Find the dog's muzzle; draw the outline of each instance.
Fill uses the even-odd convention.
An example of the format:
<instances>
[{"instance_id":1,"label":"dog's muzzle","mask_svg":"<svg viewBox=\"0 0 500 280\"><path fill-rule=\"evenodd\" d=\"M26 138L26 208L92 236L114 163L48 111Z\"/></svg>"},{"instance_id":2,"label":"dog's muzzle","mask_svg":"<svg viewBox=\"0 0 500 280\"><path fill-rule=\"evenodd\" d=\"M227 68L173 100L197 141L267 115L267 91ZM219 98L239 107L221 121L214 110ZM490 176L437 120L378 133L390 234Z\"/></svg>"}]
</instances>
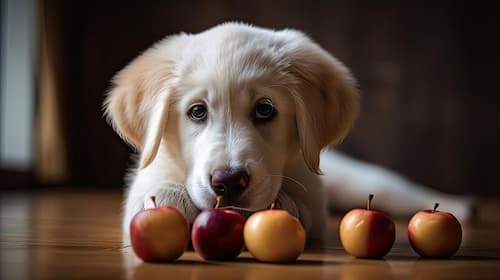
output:
<instances>
[{"instance_id":1,"label":"dog's muzzle","mask_svg":"<svg viewBox=\"0 0 500 280\"><path fill-rule=\"evenodd\" d=\"M210 176L211 187L217 196L222 196L223 201L222 202L223 205L230 205L233 203L237 202L242 194L247 188L249 184L250 177L247 171L243 169L231 169L226 168L222 169L218 169L214 170Z\"/></svg>"}]
</instances>

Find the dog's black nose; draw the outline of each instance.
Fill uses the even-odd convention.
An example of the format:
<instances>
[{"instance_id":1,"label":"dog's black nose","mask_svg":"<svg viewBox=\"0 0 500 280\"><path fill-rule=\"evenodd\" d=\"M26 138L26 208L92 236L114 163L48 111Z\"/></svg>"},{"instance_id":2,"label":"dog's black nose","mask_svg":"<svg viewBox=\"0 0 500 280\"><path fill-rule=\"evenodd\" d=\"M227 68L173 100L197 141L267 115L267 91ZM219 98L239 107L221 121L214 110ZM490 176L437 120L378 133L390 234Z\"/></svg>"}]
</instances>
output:
<instances>
[{"instance_id":1,"label":"dog's black nose","mask_svg":"<svg viewBox=\"0 0 500 280\"><path fill-rule=\"evenodd\" d=\"M237 170L227 169L215 169L211 175L211 187L217 195L223 196L226 204L233 200L237 198L242 194L249 184L250 177L246 170L241 169Z\"/></svg>"}]
</instances>

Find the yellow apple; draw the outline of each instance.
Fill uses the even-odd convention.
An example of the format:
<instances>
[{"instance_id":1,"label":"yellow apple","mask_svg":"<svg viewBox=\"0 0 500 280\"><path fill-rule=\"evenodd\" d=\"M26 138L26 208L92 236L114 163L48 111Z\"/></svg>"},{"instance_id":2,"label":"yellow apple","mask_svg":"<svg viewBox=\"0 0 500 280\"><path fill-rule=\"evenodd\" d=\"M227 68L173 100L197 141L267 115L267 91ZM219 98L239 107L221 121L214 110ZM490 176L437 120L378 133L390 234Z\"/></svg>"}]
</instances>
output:
<instances>
[{"instance_id":1,"label":"yellow apple","mask_svg":"<svg viewBox=\"0 0 500 280\"><path fill-rule=\"evenodd\" d=\"M408 227L408 238L412 247L417 253L423 257L441 258L445 258L453 256L456 253L460 246L462 238L462 230L459 222L451 213L439 211L436 208L440 205L436 203L434 209L422 210L416 213L409 222Z\"/></svg>"},{"instance_id":2,"label":"yellow apple","mask_svg":"<svg viewBox=\"0 0 500 280\"><path fill-rule=\"evenodd\" d=\"M367 209L354 209L350 211L342 218L339 229L339 235L341 243L346 252L350 255L361 258L380 258L384 256L389 252L393 245L395 240L395 227L394 223L385 213L371 209L371 202L374 196L370 194L369 197Z\"/></svg>"},{"instance_id":3,"label":"yellow apple","mask_svg":"<svg viewBox=\"0 0 500 280\"><path fill-rule=\"evenodd\" d=\"M183 214L177 208L169 206L157 207L143 210L137 213L133 218L130 225L130 236L133 249L136 255L145 261L171 261L175 260L181 256L187 247L189 240L189 226ZM152 199L154 203L154 197Z\"/></svg>"},{"instance_id":4,"label":"yellow apple","mask_svg":"<svg viewBox=\"0 0 500 280\"><path fill-rule=\"evenodd\" d=\"M249 252L258 260L266 262L288 262L296 260L303 251L305 246L306 236L305 230L298 219L292 216L286 210L271 209L257 212L250 216L244 226L244 236L245 244Z\"/></svg>"}]
</instances>

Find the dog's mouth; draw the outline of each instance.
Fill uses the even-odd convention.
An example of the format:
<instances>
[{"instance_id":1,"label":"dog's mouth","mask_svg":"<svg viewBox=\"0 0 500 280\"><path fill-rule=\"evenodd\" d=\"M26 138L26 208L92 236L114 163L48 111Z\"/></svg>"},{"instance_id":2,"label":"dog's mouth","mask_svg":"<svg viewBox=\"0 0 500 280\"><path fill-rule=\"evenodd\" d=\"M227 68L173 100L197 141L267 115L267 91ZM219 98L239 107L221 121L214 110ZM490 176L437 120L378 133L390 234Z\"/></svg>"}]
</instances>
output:
<instances>
[{"instance_id":1,"label":"dog's mouth","mask_svg":"<svg viewBox=\"0 0 500 280\"><path fill-rule=\"evenodd\" d=\"M260 209L247 207L244 207L248 205L242 198L232 199L230 195L228 195L224 198L223 196L218 196L216 199L216 203L213 208L222 209L229 209L234 211L241 215L245 220L253 213L264 209Z\"/></svg>"},{"instance_id":2,"label":"dog's mouth","mask_svg":"<svg viewBox=\"0 0 500 280\"><path fill-rule=\"evenodd\" d=\"M239 213L244 217L254 212L265 209L267 207L261 208L263 207L257 208L253 206L251 201L250 201L248 196L245 196L248 190L243 191L245 192L234 191L234 189L228 188L221 186L219 191L216 194L215 198L215 202L212 208L217 208L230 209L235 211Z\"/></svg>"},{"instance_id":3,"label":"dog's mouth","mask_svg":"<svg viewBox=\"0 0 500 280\"><path fill-rule=\"evenodd\" d=\"M218 184L210 184L212 181L205 181L200 184L189 184L186 186L188 195L193 204L200 210L218 208L226 208L238 211L242 214L251 213L262 210L268 209L277 198L278 191L276 186L279 182L269 180L269 175L263 179L255 180L243 188Z\"/></svg>"},{"instance_id":4,"label":"dog's mouth","mask_svg":"<svg viewBox=\"0 0 500 280\"><path fill-rule=\"evenodd\" d=\"M217 186L218 191L216 193L216 203L213 208L231 207L244 208L245 204L245 200L243 197L244 192L239 191L235 191L230 188L228 188L224 186Z\"/></svg>"}]
</instances>

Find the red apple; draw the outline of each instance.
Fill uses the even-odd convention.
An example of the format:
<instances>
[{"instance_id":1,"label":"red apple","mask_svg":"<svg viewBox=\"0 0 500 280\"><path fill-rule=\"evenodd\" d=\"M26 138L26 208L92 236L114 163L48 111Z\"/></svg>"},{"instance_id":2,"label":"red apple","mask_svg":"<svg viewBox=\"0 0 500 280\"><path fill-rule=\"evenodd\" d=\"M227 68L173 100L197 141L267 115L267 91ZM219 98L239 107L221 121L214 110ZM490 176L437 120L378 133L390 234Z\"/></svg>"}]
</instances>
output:
<instances>
[{"instance_id":1,"label":"red apple","mask_svg":"<svg viewBox=\"0 0 500 280\"><path fill-rule=\"evenodd\" d=\"M393 245L395 240L395 227L394 223L385 213L371 209L371 202L374 196L370 193L367 208L368 209L354 209L348 212L341 220L339 232L341 242L346 252L353 256L363 258L380 258L384 256L389 252Z\"/></svg>"},{"instance_id":2,"label":"red apple","mask_svg":"<svg viewBox=\"0 0 500 280\"><path fill-rule=\"evenodd\" d=\"M196 217L192 227L192 240L195 251L203 258L209 260L229 260L238 256L243 249L244 242L243 237L244 220L242 216L233 210L225 209L217 209L218 204L215 209L207 209L203 211ZM218 203L220 203L219 198Z\"/></svg>"},{"instance_id":3,"label":"red apple","mask_svg":"<svg viewBox=\"0 0 500 280\"><path fill-rule=\"evenodd\" d=\"M409 222L408 227L408 238L412 248L422 257L445 258L453 256L456 253L460 246L462 238L462 230L459 221L450 213L439 211L437 211L438 203L436 203L433 210L421 210L414 215Z\"/></svg>"},{"instance_id":4,"label":"red apple","mask_svg":"<svg viewBox=\"0 0 500 280\"><path fill-rule=\"evenodd\" d=\"M181 256L187 247L189 240L189 226L183 214L177 208L169 206L157 207L143 210L137 213L133 218L130 225L130 236L133 249L136 255L145 261L171 261L175 260ZM154 202L154 197L150 197Z\"/></svg>"},{"instance_id":5,"label":"red apple","mask_svg":"<svg viewBox=\"0 0 500 280\"><path fill-rule=\"evenodd\" d=\"M296 260L303 251L305 246L306 236L305 230L298 219L292 216L285 210L271 209L257 212L250 216L247 221L244 228L244 234L245 244L249 252L258 260L266 262L288 262Z\"/></svg>"}]
</instances>

